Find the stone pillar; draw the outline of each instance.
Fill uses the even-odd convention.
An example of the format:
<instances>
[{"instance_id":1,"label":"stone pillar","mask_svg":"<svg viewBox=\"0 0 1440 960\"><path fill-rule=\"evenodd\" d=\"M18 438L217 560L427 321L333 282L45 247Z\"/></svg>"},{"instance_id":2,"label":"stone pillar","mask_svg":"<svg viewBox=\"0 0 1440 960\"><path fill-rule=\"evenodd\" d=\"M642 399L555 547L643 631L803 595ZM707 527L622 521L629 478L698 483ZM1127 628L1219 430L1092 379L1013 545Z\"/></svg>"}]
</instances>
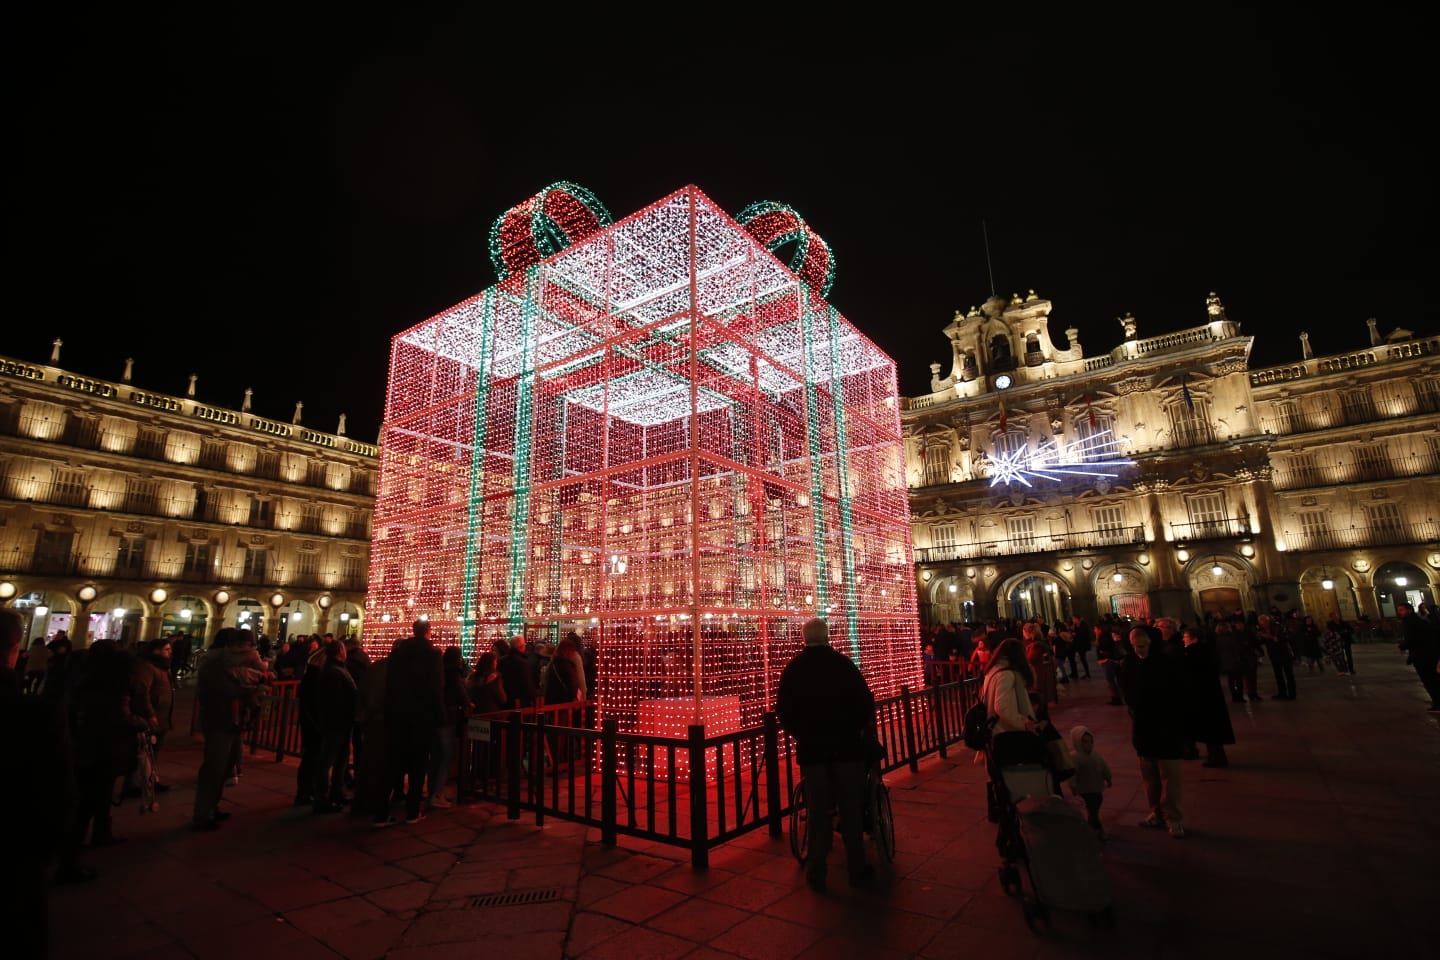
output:
<instances>
[{"instance_id":1,"label":"stone pillar","mask_svg":"<svg viewBox=\"0 0 1440 960\"><path fill-rule=\"evenodd\" d=\"M1379 622L1381 617L1376 596L1376 588L1372 585L1357 584L1354 588L1360 614L1367 615L1375 622Z\"/></svg>"}]
</instances>

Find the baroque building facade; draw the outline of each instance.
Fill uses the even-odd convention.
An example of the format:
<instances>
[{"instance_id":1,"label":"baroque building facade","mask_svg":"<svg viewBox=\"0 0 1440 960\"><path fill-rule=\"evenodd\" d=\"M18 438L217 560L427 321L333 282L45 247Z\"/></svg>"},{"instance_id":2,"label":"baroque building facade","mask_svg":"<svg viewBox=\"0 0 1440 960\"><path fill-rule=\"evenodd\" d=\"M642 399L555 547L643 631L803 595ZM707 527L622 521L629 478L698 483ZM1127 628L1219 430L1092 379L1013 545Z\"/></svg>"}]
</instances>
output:
<instances>
[{"instance_id":1,"label":"baroque building facade","mask_svg":"<svg viewBox=\"0 0 1440 960\"><path fill-rule=\"evenodd\" d=\"M957 316L944 331L952 353L949 373L932 363L932 393L902 400L920 613L924 625L1008 617L1174 616L1192 622L1210 613L1279 611L1380 621L1393 617L1396 601L1435 602L1440 561L1440 335L1419 336L1400 328L1383 337L1371 319L1368 345L1349 353L1316 357L1303 333L1299 362L1251 370L1252 342L1212 292L1201 325L1145 339L1134 316L1119 318L1124 340L1110 352L1087 358L1072 326L1058 347L1048 327L1053 304L1031 291L1027 297L996 298Z\"/></svg>"},{"instance_id":2,"label":"baroque building facade","mask_svg":"<svg viewBox=\"0 0 1440 960\"><path fill-rule=\"evenodd\" d=\"M299 403L291 424L260 417L249 411L249 390L239 411L196 401L193 376L185 398L144 390L131 383L131 360L119 382L92 378L59 368L59 340L47 365L0 357L0 601L26 615L29 639L65 630L78 645L100 638L144 640L181 631L206 644L221 627L240 625L275 639L298 633L354 634L362 626L379 447L344 436L344 417L333 434L301 426Z\"/></svg>"}]
</instances>

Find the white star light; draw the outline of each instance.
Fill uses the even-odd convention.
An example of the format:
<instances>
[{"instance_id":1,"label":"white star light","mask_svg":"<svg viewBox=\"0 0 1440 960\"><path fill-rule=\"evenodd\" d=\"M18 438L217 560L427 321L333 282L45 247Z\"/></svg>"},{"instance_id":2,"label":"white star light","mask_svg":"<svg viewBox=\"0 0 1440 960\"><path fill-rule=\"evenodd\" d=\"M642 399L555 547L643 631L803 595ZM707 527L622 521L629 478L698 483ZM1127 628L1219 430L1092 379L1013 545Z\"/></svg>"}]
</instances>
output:
<instances>
[{"instance_id":1,"label":"white star light","mask_svg":"<svg viewBox=\"0 0 1440 960\"><path fill-rule=\"evenodd\" d=\"M1018 483L1031 487L1031 479L1060 480L1065 475L1116 478L1120 467L1133 466L1134 460L1118 457L1110 458L1111 454L1118 452L1120 443L1113 439L1106 439L1111 432L1107 430L1085 439L1067 443L1063 455L1054 439L1045 441L1033 452L1026 446L1013 451L998 453L991 461L991 485ZM1105 458L1096 462L1084 463L1084 456L1097 454Z\"/></svg>"}]
</instances>

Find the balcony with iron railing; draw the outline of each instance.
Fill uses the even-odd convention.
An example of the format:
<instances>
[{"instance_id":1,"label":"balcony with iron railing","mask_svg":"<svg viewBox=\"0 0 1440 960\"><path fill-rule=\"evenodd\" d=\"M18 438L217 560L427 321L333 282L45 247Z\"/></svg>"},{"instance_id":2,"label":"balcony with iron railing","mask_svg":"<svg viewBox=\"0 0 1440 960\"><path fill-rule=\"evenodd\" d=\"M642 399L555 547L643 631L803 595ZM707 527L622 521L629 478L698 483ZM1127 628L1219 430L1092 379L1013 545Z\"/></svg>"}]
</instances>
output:
<instances>
[{"instance_id":1,"label":"balcony with iron railing","mask_svg":"<svg viewBox=\"0 0 1440 960\"><path fill-rule=\"evenodd\" d=\"M1440 473L1440 454L1432 451L1379 460L1357 460L1330 464L1277 467L1271 476L1276 490L1293 490L1350 484L1362 482L1393 480Z\"/></svg>"},{"instance_id":2,"label":"balcony with iron railing","mask_svg":"<svg viewBox=\"0 0 1440 960\"><path fill-rule=\"evenodd\" d=\"M1248 518L1224 518L1186 523L1169 523L1173 541L1178 542L1194 542L1221 539L1243 538L1252 535Z\"/></svg>"},{"instance_id":3,"label":"balcony with iron railing","mask_svg":"<svg viewBox=\"0 0 1440 960\"><path fill-rule=\"evenodd\" d=\"M1142 526L1117 527L1080 531L1064 531L916 549L914 553L917 564L982 560L997 557L1042 554L1117 546L1137 546L1146 543Z\"/></svg>"},{"instance_id":4,"label":"balcony with iron railing","mask_svg":"<svg viewBox=\"0 0 1440 960\"><path fill-rule=\"evenodd\" d=\"M1353 404L1348 406L1336 405L1323 412L1297 412L1259 418L1261 431L1280 436L1285 436L1369 424L1383 421L1388 422L1400 417L1417 416L1440 413L1440 396L1423 393L1415 395L1414 402L1401 407L1393 404Z\"/></svg>"},{"instance_id":5,"label":"balcony with iron railing","mask_svg":"<svg viewBox=\"0 0 1440 960\"><path fill-rule=\"evenodd\" d=\"M1309 530L1296 533L1286 530L1281 533L1279 539L1285 550L1297 552L1350 549L1364 547L1413 545L1418 544L1440 544L1440 522L1429 520L1413 523L1402 522L1360 525L1353 525L1347 528Z\"/></svg>"},{"instance_id":6,"label":"balcony with iron railing","mask_svg":"<svg viewBox=\"0 0 1440 960\"><path fill-rule=\"evenodd\" d=\"M206 502L200 497L166 497L150 491L124 491L114 508L92 506L92 489L74 484L14 478L0 478L0 501L24 502L119 514L127 514L173 520L198 521L270 531L278 530L273 520L262 515L251 516L248 505ZM284 531L348 539L368 540L370 536L368 521L345 521L338 525L313 518L306 518L292 530Z\"/></svg>"}]
</instances>

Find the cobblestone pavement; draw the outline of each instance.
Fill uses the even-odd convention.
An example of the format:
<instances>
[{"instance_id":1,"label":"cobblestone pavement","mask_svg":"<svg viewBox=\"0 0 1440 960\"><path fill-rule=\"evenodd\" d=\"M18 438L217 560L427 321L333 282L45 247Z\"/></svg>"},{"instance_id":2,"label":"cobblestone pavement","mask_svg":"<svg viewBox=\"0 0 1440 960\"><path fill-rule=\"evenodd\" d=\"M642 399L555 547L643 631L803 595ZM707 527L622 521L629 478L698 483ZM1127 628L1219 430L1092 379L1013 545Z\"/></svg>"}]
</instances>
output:
<instances>
[{"instance_id":1,"label":"cobblestone pavement","mask_svg":"<svg viewBox=\"0 0 1440 960\"><path fill-rule=\"evenodd\" d=\"M116 831L126 842L85 854L101 875L89 884L55 887L51 901L53 957L423 959L466 957L614 960L1024 957L1435 957L1433 861L1440 848L1440 728L1415 677L1392 645L1357 647L1358 677L1299 674L1299 700L1232 706L1237 738L1228 770L1185 764L1186 839L1135 827L1145 806L1123 707L1108 706L1100 678L1069 683L1053 715L1063 731L1080 722L1092 728L1116 775L1105 800L1106 856L1115 889L1117 926L1107 931L1057 913L1046 937L1027 929L1020 904L999 889L993 824L986 822L983 769L962 746L890 775L899 853L871 893L850 890L837 861L827 895L809 891L784 839L758 833L714 850L708 871L692 872L685 851L627 839L607 849L594 831L550 818L542 828L486 804L453 807L414 825L376 831L347 814L323 816L293 806L295 763L249 758L224 804L234 815L219 832L196 834L186 829L200 740L174 735L160 758L161 775L174 785L157 813L141 815L134 800L116 811Z\"/></svg>"}]
</instances>

